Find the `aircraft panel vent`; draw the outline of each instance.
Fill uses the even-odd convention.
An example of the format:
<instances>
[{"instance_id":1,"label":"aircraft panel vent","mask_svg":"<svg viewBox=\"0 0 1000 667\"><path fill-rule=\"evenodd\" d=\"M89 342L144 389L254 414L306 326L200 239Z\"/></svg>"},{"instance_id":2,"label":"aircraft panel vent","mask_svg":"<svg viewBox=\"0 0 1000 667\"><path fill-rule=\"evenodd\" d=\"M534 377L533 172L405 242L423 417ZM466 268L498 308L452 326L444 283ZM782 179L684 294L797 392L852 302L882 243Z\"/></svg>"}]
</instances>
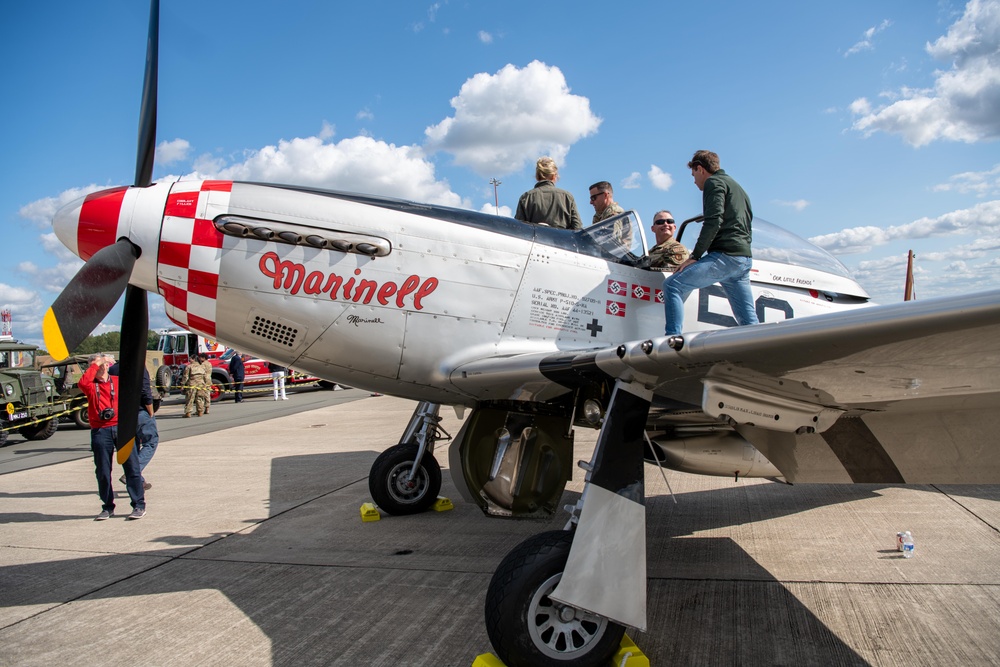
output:
<instances>
[{"instance_id":1,"label":"aircraft panel vent","mask_svg":"<svg viewBox=\"0 0 1000 667\"><path fill-rule=\"evenodd\" d=\"M254 317L250 324L250 333L256 335L276 344L291 348L295 347L296 338L299 332L298 328L286 325L258 315Z\"/></svg>"}]
</instances>

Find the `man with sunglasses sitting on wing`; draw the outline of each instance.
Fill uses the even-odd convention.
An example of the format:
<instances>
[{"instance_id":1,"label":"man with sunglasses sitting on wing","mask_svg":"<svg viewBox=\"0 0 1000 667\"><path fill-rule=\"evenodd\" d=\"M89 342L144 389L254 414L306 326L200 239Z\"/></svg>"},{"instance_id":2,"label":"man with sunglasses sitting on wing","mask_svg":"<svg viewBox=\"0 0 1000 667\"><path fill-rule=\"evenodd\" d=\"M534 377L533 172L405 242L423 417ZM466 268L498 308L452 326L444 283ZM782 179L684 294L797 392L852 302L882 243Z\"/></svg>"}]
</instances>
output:
<instances>
[{"instance_id":1,"label":"man with sunglasses sitting on wing","mask_svg":"<svg viewBox=\"0 0 1000 667\"><path fill-rule=\"evenodd\" d=\"M678 241L673 236L676 230L676 223L670 211L662 210L654 214L652 229L657 244L650 250L646 260L642 264L643 268L667 272L673 272L689 258L690 252Z\"/></svg>"}]
</instances>

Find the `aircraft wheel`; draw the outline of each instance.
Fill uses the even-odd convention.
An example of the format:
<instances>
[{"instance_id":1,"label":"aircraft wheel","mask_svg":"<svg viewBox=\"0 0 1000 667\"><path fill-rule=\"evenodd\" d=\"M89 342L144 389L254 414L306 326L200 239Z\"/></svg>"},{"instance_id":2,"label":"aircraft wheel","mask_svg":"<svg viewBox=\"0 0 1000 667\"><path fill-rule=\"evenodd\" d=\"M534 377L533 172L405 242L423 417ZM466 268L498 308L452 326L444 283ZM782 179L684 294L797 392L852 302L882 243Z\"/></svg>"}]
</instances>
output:
<instances>
[{"instance_id":1,"label":"aircraft wheel","mask_svg":"<svg viewBox=\"0 0 1000 667\"><path fill-rule=\"evenodd\" d=\"M72 412L72 420L77 427L83 429L89 429L90 427L88 409L88 404L86 401Z\"/></svg>"},{"instance_id":2,"label":"aircraft wheel","mask_svg":"<svg viewBox=\"0 0 1000 667\"><path fill-rule=\"evenodd\" d=\"M20 428L19 433L28 440L44 440L49 438L56 433L58 426L57 419L53 418L37 424Z\"/></svg>"},{"instance_id":3,"label":"aircraft wheel","mask_svg":"<svg viewBox=\"0 0 1000 667\"><path fill-rule=\"evenodd\" d=\"M404 515L420 513L430 508L436 500L441 488L442 479L439 464L431 454L425 453L415 479L409 480L409 474L418 451L418 444L400 444L390 448L377 457L371 468L369 475L369 489L372 497L378 507L392 515Z\"/></svg>"},{"instance_id":4,"label":"aircraft wheel","mask_svg":"<svg viewBox=\"0 0 1000 667\"><path fill-rule=\"evenodd\" d=\"M486 597L485 612L487 632L498 657L509 667L528 667L541 664L575 667L602 667L609 664L620 645L626 628L603 617L552 601L548 596L556 588L565 568L573 538L571 531L550 531L533 536L517 546L502 560L491 581Z\"/></svg>"}]
</instances>

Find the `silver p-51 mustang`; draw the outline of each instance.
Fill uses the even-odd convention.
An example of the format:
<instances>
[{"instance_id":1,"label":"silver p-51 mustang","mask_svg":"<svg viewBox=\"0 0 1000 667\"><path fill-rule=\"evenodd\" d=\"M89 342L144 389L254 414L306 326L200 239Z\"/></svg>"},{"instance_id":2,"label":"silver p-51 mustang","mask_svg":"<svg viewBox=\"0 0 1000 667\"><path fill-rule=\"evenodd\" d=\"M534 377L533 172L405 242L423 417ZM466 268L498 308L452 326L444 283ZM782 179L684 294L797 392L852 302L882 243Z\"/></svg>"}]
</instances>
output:
<instances>
[{"instance_id":1,"label":"silver p-51 mustang","mask_svg":"<svg viewBox=\"0 0 1000 667\"><path fill-rule=\"evenodd\" d=\"M146 338L146 291L163 295L170 320L186 329L334 382L420 401L399 444L383 453L372 467L369 487L383 510L401 514L425 510L436 499L442 476L434 454L440 404L471 410L449 448L449 468L463 496L491 515L520 518L555 512L573 466L573 427L601 429L582 494L563 531L535 536L515 548L498 567L486 599L487 628L495 649L507 665L601 665L615 652L626 626L646 628L644 462L702 474L781 477L790 482L1000 483L1000 457L994 440L1000 424L1000 295L998 291L875 307L837 259L775 226L755 220L753 290L760 326L736 327L721 287L702 289L686 303L685 322L694 323L682 336L663 337L662 274L638 266L647 249L638 216L633 211L580 231L556 229L485 214L365 195L234 181L151 182L155 126L158 1L153 2L135 184L94 193L60 210L53 225L60 240L87 263L45 315L46 344L53 356L68 355L124 294L119 458L127 457L134 439L137 392Z\"/></svg>"}]
</instances>

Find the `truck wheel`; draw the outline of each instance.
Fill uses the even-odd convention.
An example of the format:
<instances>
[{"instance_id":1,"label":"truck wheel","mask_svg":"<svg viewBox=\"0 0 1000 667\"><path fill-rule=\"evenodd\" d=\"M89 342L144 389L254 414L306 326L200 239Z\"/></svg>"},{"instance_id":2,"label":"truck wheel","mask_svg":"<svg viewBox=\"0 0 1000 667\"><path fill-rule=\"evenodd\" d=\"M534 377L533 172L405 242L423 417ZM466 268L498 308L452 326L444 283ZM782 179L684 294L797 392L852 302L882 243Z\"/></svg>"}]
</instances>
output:
<instances>
[{"instance_id":1,"label":"truck wheel","mask_svg":"<svg viewBox=\"0 0 1000 667\"><path fill-rule=\"evenodd\" d=\"M211 378L211 382L209 389L210 402L215 403L221 400L226 392L230 390L227 380L224 376L217 374L213 374Z\"/></svg>"},{"instance_id":2,"label":"truck wheel","mask_svg":"<svg viewBox=\"0 0 1000 667\"><path fill-rule=\"evenodd\" d=\"M43 422L20 428L19 433L28 440L44 440L49 438L54 435L58 427L57 419L51 418Z\"/></svg>"},{"instance_id":3,"label":"truck wheel","mask_svg":"<svg viewBox=\"0 0 1000 667\"><path fill-rule=\"evenodd\" d=\"M90 427L88 409L88 403L84 402L81 406L72 413L72 418L74 423L78 428L85 429L89 429Z\"/></svg>"},{"instance_id":4,"label":"truck wheel","mask_svg":"<svg viewBox=\"0 0 1000 667\"><path fill-rule=\"evenodd\" d=\"M8 442L8 430L0 430L0 447L5 446Z\"/></svg>"},{"instance_id":5,"label":"truck wheel","mask_svg":"<svg viewBox=\"0 0 1000 667\"><path fill-rule=\"evenodd\" d=\"M155 381L158 392L165 398L169 395L173 382L173 375L172 370L169 366L161 365L157 371Z\"/></svg>"}]
</instances>

